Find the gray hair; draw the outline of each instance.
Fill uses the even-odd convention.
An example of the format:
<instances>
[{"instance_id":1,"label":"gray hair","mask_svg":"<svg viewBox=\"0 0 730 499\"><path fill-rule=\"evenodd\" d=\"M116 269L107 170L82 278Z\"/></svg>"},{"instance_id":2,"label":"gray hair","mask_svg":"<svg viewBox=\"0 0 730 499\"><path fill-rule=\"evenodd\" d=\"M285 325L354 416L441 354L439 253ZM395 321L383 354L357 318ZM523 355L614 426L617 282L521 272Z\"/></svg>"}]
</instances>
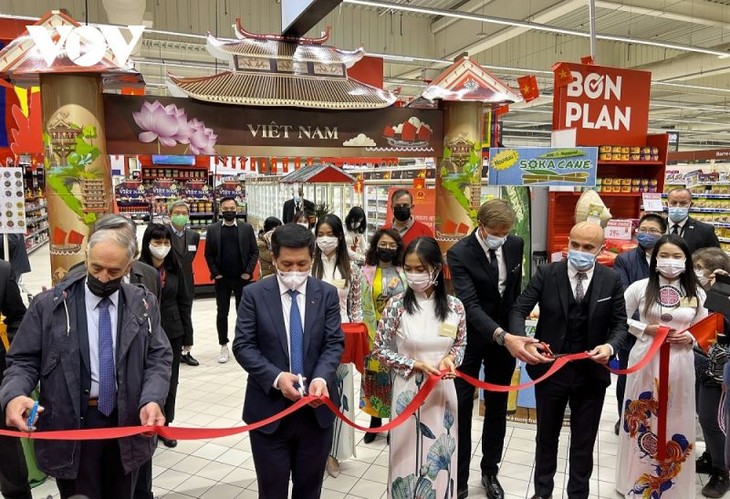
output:
<instances>
[{"instance_id":1,"label":"gray hair","mask_svg":"<svg viewBox=\"0 0 730 499\"><path fill-rule=\"evenodd\" d=\"M175 207L184 206L188 212L189 214L190 210L190 209L188 205L185 201L181 200L177 200L170 205L169 210L171 214Z\"/></svg>"},{"instance_id":2,"label":"gray hair","mask_svg":"<svg viewBox=\"0 0 730 499\"><path fill-rule=\"evenodd\" d=\"M128 252L132 250L131 258L134 259L138 253L138 245L136 233L136 226L130 219L118 214L107 214L97 220L91 232L89 242L89 248L92 244L93 236L99 232L117 232L125 234L124 239L118 238L114 240L121 246L127 248ZM95 239L97 243L101 239ZM108 236L105 236L104 239L105 241Z\"/></svg>"},{"instance_id":3,"label":"gray hair","mask_svg":"<svg viewBox=\"0 0 730 499\"><path fill-rule=\"evenodd\" d=\"M110 241L125 249L129 260L132 261L135 257L137 253L137 243L136 236L128 230L108 229L97 230L97 229L91 235L88 242L88 249L91 250L97 243Z\"/></svg>"}]
</instances>

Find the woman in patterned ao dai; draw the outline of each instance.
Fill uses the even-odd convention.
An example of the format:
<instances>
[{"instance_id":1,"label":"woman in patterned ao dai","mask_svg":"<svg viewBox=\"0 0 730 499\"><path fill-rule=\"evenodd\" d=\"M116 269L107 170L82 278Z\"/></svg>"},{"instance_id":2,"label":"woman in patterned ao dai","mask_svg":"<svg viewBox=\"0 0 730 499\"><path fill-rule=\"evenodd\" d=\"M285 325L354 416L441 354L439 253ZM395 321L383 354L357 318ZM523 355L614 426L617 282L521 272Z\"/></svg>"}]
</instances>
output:
<instances>
[{"instance_id":1,"label":"woman in patterned ao dai","mask_svg":"<svg viewBox=\"0 0 730 499\"><path fill-rule=\"evenodd\" d=\"M405 252L404 265L408 287L405 293L392 298L384 310L378 328L373 354L382 363L390 367L394 376L392 405L393 417L397 416L414 398L429 375L447 371L446 378L440 381L411 419L391 431L391 440L389 462L388 497L395 499L409 499L415 497L450 498L456 497L457 416L457 396L453 380L456 367L462 362L466 341L465 312L462 303L456 298L447 294L442 272L443 262L438 244L431 238L418 238L409 245Z\"/></svg>"}]
</instances>

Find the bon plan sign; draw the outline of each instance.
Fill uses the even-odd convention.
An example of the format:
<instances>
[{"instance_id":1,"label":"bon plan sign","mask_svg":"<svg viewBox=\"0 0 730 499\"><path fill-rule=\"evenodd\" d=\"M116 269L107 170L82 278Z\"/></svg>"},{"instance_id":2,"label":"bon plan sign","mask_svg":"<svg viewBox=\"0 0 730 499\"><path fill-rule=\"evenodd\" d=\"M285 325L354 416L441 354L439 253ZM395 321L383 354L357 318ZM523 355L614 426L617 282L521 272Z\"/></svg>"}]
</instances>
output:
<instances>
[{"instance_id":1,"label":"bon plan sign","mask_svg":"<svg viewBox=\"0 0 730 499\"><path fill-rule=\"evenodd\" d=\"M595 186L598 155L598 148L592 147L558 148L489 148L489 185L530 186L567 186L588 187Z\"/></svg>"},{"instance_id":2,"label":"bon plan sign","mask_svg":"<svg viewBox=\"0 0 730 499\"><path fill-rule=\"evenodd\" d=\"M576 143L585 146L616 145L645 146L648 124L651 77L651 72L569 63L561 63L556 69L555 81L561 79L560 71L570 71L574 81L562 86L556 85L553 106L553 130L576 128Z\"/></svg>"}]
</instances>

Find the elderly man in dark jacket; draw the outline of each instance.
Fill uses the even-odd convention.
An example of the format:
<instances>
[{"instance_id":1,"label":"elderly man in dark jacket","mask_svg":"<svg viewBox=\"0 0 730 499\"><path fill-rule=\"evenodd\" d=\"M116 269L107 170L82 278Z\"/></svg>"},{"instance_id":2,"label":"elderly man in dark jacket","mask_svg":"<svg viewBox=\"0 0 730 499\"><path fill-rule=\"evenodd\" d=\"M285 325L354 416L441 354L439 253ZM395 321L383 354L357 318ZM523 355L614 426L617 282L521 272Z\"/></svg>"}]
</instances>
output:
<instances>
[{"instance_id":1,"label":"elderly man in dark jacket","mask_svg":"<svg viewBox=\"0 0 730 499\"><path fill-rule=\"evenodd\" d=\"M39 415L34 424L39 431L164 424L163 408L169 388L172 354L170 345L161 327L156 298L142 287L122 283L122 278L129 272L137 248L136 241L125 231L101 230L90 236L87 263L88 273L69 276L54 289L44 292L33 301L21 325L7 356L8 367L0 393L0 404L5 410L7 425L28 432L27 420L34 401L27 397L40 380L41 388ZM39 468L55 478L62 498L83 495L93 498L131 498L139 466L152 457L155 440L146 435L110 440L76 441L36 441L36 452Z\"/></svg>"}]
</instances>

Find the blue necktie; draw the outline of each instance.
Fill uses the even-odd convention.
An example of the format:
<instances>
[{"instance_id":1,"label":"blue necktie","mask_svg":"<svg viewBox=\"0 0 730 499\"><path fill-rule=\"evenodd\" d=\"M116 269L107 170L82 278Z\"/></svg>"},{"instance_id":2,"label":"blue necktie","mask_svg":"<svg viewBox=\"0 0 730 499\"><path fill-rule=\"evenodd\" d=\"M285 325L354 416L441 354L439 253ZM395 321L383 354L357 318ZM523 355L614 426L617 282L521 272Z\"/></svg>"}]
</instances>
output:
<instances>
[{"instance_id":1,"label":"blue necktie","mask_svg":"<svg viewBox=\"0 0 730 499\"><path fill-rule=\"evenodd\" d=\"M111 319L109 309L112 301L108 298L103 298L98 306L99 314L98 348L99 372L99 389L98 410L103 414L108 416L114 411L116 404L115 366L112 335Z\"/></svg>"},{"instance_id":2,"label":"blue necktie","mask_svg":"<svg viewBox=\"0 0 730 499\"><path fill-rule=\"evenodd\" d=\"M304 334L301 317L297 301L298 291L293 290L289 290L288 293L291 297L292 303L290 313L290 358L291 372L295 374L304 374L303 343L303 336Z\"/></svg>"}]
</instances>

